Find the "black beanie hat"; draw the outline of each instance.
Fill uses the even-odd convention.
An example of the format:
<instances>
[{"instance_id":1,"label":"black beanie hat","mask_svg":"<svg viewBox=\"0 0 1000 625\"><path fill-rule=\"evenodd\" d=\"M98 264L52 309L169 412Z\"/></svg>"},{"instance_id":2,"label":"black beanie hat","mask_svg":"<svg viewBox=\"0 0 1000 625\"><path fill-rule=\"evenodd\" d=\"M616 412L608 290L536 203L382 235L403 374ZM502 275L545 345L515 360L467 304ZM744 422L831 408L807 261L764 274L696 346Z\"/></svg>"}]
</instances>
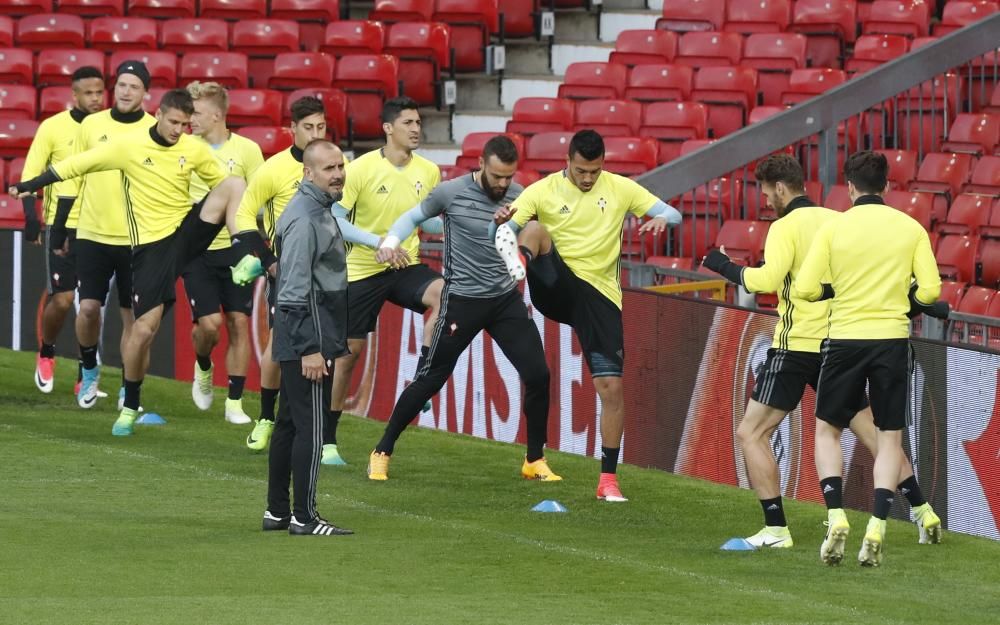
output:
<instances>
[{"instance_id":1,"label":"black beanie hat","mask_svg":"<svg viewBox=\"0 0 1000 625\"><path fill-rule=\"evenodd\" d=\"M116 71L116 78L124 74L131 74L140 79L145 89L149 90L150 80L150 75L148 70L143 62L135 60L126 60L119 65Z\"/></svg>"}]
</instances>

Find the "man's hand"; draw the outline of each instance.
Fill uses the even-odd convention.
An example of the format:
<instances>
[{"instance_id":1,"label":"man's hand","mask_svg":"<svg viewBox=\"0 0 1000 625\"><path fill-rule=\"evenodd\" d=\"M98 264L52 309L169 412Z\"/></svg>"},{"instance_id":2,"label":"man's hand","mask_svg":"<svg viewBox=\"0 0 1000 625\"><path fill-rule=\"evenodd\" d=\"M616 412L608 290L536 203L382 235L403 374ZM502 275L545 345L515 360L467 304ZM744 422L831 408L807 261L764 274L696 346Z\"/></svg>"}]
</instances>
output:
<instances>
[{"instance_id":1,"label":"man's hand","mask_svg":"<svg viewBox=\"0 0 1000 625\"><path fill-rule=\"evenodd\" d=\"M27 191L21 192L16 185L11 185L8 190L8 195L14 198L21 199L32 195L32 192Z\"/></svg>"},{"instance_id":2,"label":"man's hand","mask_svg":"<svg viewBox=\"0 0 1000 625\"><path fill-rule=\"evenodd\" d=\"M498 226L508 222L518 210L509 204L505 204L496 211L494 215L494 221Z\"/></svg>"},{"instance_id":3,"label":"man's hand","mask_svg":"<svg viewBox=\"0 0 1000 625\"><path fill-rule=\"evenodd\" d=\"M30 219L25 222L23 233L24 240L28 243L37 246L41 244L40 234L41 228L40 222L36 219Z\"/></svg>"},{"instance_id":4,"label":"man's hand","mask_svg":"<svg viewBox=\"0 0 1000 625\"><path fill-rule=\"evenodd\" d=\"M58 255L63 256L68 250L68 246L67 233L65 228L60 228L54 225L49 228L49 249Z\"/></svg>"},{"instance_id":5,"label":"man's hand","mask_svg":"<svg viewBox=\"0 0 1000 625\"><path fill-rule=\"evenodd\" d=\"M320 352L302 356L302 376L313 382L321 382L323 377L328 374L326 361Z\"/></svg>"},{"instance_id":6,"label":"man's hand","mask_svg":"<svg viewBox=\"0 0 1000 625\"><path fill-rule=\"evenodd\" d=\"M702 263L703 266L708 269L717 273L721 273L723 268L726 264L731 262L730 258L724 253L724 249L720 250L712 250L707 254Z\"/></svg>"},{"instance_id":7,"label":"man's hand","mask_svg":"<svg viewBox=\"0 0 1000 625\"><path fill-rule=\"evenodd\" d=\"M667 229L667 221L666 217L660 216L659 217L655 217L649 220L638 229L638 234L652 233L654 235L662 234Z\"/></svg>"}]
</instances>

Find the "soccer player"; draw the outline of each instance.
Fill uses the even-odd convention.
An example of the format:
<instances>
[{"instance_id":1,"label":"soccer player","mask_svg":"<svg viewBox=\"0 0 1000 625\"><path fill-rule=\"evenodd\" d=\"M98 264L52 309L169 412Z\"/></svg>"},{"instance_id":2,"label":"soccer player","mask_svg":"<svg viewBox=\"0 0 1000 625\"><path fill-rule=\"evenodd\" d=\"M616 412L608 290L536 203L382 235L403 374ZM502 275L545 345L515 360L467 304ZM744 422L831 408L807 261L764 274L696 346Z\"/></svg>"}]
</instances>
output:
<instances>
[{"instance_id":1,"label":"soccer player","mask_svg":"<svg viewBox=\"0 0 1000 625\"><path fill-rule=\"evenodd\" d=\"M843 166L853 207L838 218L820 228L792 286L794 295L811 302L824 296L823 278L829 274L833 297L830 310L829 338L822 348L823 360L817 390L816 458L821 478L836 491L839 483L828 479L842 477L841 431L850 424L854 402L868 384L877 437L874 471L873 517L869 520L857 560L864 566L879 566L883 560L886 523L903 462L902 431L907 421L910 369L909 321L907 315L912 308L932 305L940 293L941 279L926 230L907 214L885 205L881 195L887 187L888 162L882 154L864 150L849 157ZM829 531L820 549L823 562L840 562L850 527L842 509L829 508ZM916 289L911 289L912 277L916 277Z\"/></svg>"},{"instance_id":2,"label":"soccer player","mask_svg":"<svg viewBox=\"0 0 1000 625\"><path fill-rule=\"evenodd\" d=\"M840 213L817 206L805 195L803 170L797 160L785 153L767 157L758 163L754 175L769 203L780 218L769 229L764 251L764 264L760 267L742 267L732 262L721 250L712 250L703 265L752 292L778 294L778 319L771 348L758 374L753 392L737 431L752 486L758 495L764 516L764 528L746 540L756 548L791 548L793 540L787 526L780 493L779 474L770 443L774 431L788 413L798 405L807 385L817 388L821 363L820 344L827 336L829 301L809 302L795 297L790 291L815 234L826 222L840 217ZM898 485L910 502L919 519L928 520L927 529L917 521L921 534L940 525L940 521L924 498L908 461L901 464ZM876 430L863 388L861 393L848 402L855 415L848 426L872 453L876 453ZM843 508L839 501L830 501L841 492L839 477L835 488L824 481L820 488L835 508Z\"/></svg>"},{"instance_id":3,"label":"soccer player","mask_svg":"<svg viewBox=\"0 0 1000 625\"><path fill-rule=\"evenodd\" d=\"M628 214L653 218L639 229L639 233L661 233L667 226L681 223L680 213L628 178L603 171L605 149L602 137L591 129L577 132L570 142L566 169L552 174L529 186L512 204L497 211L493 224L503 224L496 228L495 244L515 280L526 275L518 250L527 263L527 278L533 305L549 319L573 326L601 401L601 473L597 490L598 499L613 502L624 502L616 476L624 425L622 297L619 270L622 223Z\"/></svg>"},{"instance_id":4,"label":"soccer player","mask_svg":"<svg viewBox=\"0 0 1000 625\"><path fill-rule=\"evenodd\" d=\"M135 321L126 341L123 355L125 368L125 390L124 405L112 429L112 435L131 436L138 413L141 386L148 363L149 350L165 311L175 300L175 282L186 264L204 252L223 226L227 208L236 209L246 185L241 178L227 175L205 143L185 133L194 109L190 94L182 89L173 89L164 94L156 114L156 124L122 137L120 141L77 154L51 167L41 176L18 184L12 191L19 193L31 192L55 182L98 171L118 170L125 199L126 216L131 244L132 300ZM195 172L212 189L203 201L193 207L190 202L190 176Z\"/></svg>"},{"instance_id":5,"label":"soccer player","mask_svg":"<svg viewBox=\"0 0 1000 625\"><path fill-rule=\"evenodd\" d=\"M320 517L316 509L316 487L322 450L322 432L330 401L331 375L335 359L346 352L347 274L345 243L329 207L344 186L344 159L340 150L328 140L319 139L306 145L303 156L305 178L277 221L275 233L275 248L279 256L272 356L281 366L281 404L270 450L267 506L262 523L263 531L287 530L290 535L332 536L353 534L351 530L340 528ZM290 477L294 491L294 507L288 502Z\"/></svg>"},{"instance_id":6,"label":"soccer player","mask_svg":"<svg viewBox=\"0 0 1000 625\"><path fill-rule=\"evenodd\" d=\"M482 330L487 331L517 370L525 386L524 411L527 423L527 452L521 471L524 478L554 481L563 479L550 469L543 455L547 429L550 377L540 336L514 280L496 250L486 226L500 206L514 201L523 189L512 181L518 162L517 148L507 136L492 137L484 146L478 171L441 184L418 206L397 220L376 256L379 261L390 261L389 251L412 234L418 222L441 215L445 216L444 281L441 310L433 331L426 361L398 399L382 438L369 457L368 478L374 480L386 480L395 442L426 402L437 393L452 373L459 357Z\"/></svg>"},{"instance_id":7,"label":"soccer player","mask_svg":"<svg viewBox=\"0 0 1000 625\"><path fill-rule=\"evenodd\" d=\"M78 194L76 181L67 181L54 186L45 196L43 217L47 226L47 300L42 314L41 335L42 339L36 361L35 384L44 393L50 393L54 387L55 353L55 342L68 314L74 303L74 292L77 286L76 249L76 234L79 215ZM87 116L101 110L104 104L105 88L102 71L91 66L77 68L72 75L73 108L50 117L41 123L26 157L21 177L28 180L40 174L50 165L57 163L72 154L81 123ZM25 239L30 243L39 244L39 230L34 195L23 199L26 218Z\"/></svg>"},{"instance_id":8,"label":"soccer player","mask_svg":"<svg viewBox=\"0 0 1000 625\"><path fill-rule=\"evenodd\" d=\"M335 214L360 229L384 237L395 220L424 200L441 179L438 165L415 153L421 138L421 121L415 100L403 97L388 100L383 106L382 117L386 143L383 148L365 154L350 163L342 198L335 207ZM417 370L422 368L437 318L443 281L440 275L424 264L412 264L398 271L375 258L375 249L353 245L348 253L349 354L342 357L335 368L332 403L324 455L324 463L344 464L337 448L336 432L355 364L366 343L367 335L375 329L378 316L386 300L422 314L431 310L425 323L422 351ZM419 257L419 238L415 232L402 241L402 249L412 260Z\"/></svg>"},{"instance_id":9,"label":"soccer player","mask_svg":"<svg viewBox=\"0 0 1000 625\"><path fill-rule=\"evenodd\" d=\"M191 397L200 409L207 410L212 406L213 396L211 352L220 340L220 329L225 322L228 335L226 366L228 377L228 393L223 416L228 423L247 424L252 422L242 409L242 397L250 355L249 315L252 311L253 284L237 285L232 281L230 268L239 262L238 251L232 247L228 230L223 228L204 254L189 263L182 274L193 317L192 339L196 358ZM253 141L229 130L225 121L229 103L226 89L214 82L193 82L186 87L194 102L194 113L191 118L192 134L204 141L227 173L248 180L264 162L260 147ZM194 173L191 177L191 204L199 202L209 193L209 187Z\"/></svg>"},{"instance_id":10,"label":"soccer player","mask_svg":"<svg viewBox=\"0 0 1000 625\"><path fill-rule=\"evenodd\" d=\"M293 136L293 145L269 158L252 177L237 211L227 216L231 231L238 233L233 239L233 247L239 250L237 255L241 256L251 252L257 256L268 277L267 297L269 310L268 322L273 322L275 258L258 229L257 214L263 209L264 234L267 240L273 240L276 221L297 190L303 177L303 151L310 141L326 137L327 125L323 103L316 97L306 96L291 103L291 129ZM279 394L280 369L271 357L272 328L261 362L261 411L254 428L245 441L250 449L260 451L267 447L275 423L275 405ZM233 274L233 282L249 283L256 278L256 273L248 273L243 265L238 265Z\"/></svg>"}]
</instances>

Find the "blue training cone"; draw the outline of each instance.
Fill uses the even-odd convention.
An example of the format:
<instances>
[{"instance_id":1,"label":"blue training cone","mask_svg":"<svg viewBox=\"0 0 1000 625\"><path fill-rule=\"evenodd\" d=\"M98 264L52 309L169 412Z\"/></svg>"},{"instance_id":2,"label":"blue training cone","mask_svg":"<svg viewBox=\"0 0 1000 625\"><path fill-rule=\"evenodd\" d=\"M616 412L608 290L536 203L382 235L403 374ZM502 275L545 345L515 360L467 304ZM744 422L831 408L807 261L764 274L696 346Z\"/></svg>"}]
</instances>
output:
<instances>
[{"instance_id":1,"label":"blue training cone","mask_svg":"<svg viewBox=\"0 0 1000 625\"><path fill-rule=\"evenodd\" d=\"M136 421L137 424L148 425L165 425L167 421L157 413L153 412L144 412Z\"/></svg>"},{"instance_id":2,"label":"blue training cone","mask_svg":"<svg viewBox=\"0 0 1000 625\"><path fill-rule=\"evenodd\" d=\"M722 545L719 549L726 551L751 551L755 550L754 546L743 538L731 538Z\"/></svg>"},{"instance_id":3,"label":"blue training cone","mask_svg":"<svg viewBox=\"0 0 1000 625\"><path fill-rule=\"evenodd\" d=\"M554 500L544 500L532 508L532 511L536 512L553 513L567 513L568 509L558 501Z\"/></svg>"}]
</instances>

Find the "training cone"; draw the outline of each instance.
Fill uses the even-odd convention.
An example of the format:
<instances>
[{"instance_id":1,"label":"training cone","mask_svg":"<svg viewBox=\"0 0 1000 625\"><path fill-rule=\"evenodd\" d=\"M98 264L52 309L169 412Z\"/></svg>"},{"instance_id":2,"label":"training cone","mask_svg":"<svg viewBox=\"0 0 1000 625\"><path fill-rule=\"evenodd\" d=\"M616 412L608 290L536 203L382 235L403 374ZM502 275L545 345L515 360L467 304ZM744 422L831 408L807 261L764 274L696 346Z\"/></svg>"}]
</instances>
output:
<instances>
[{"instance_id":1,"label":"training cone","mask_svg":"<svg viewBox=\"0 0 1000 625\"><path fill-rule=\"evenodd\" d=\"M719 548L722 550L729 551L752 551L756 548L743 538L731 538Z\"/></svg>"},{"instance_id":2,"label":"training cone","mask_svg":"<svg viewBox=\"0 0 1000 625\"><path fill-rule=\"evenodd\" d=\"M166 420L156 413L152 412L145 412L136 421L137 424L148 425L166 425Z\"/></svg>"},{"instance_id":3,"label":"training cone","mask_svg":"<svg viewBox=\"0 0 1000 625\"><path fill-rule=\"evenodd\" d=\"M564 513L569 512L567 508L559 502L554 500L544 500L532 508L532 511L550 513Z\"/></svg>"}]
</instances>

